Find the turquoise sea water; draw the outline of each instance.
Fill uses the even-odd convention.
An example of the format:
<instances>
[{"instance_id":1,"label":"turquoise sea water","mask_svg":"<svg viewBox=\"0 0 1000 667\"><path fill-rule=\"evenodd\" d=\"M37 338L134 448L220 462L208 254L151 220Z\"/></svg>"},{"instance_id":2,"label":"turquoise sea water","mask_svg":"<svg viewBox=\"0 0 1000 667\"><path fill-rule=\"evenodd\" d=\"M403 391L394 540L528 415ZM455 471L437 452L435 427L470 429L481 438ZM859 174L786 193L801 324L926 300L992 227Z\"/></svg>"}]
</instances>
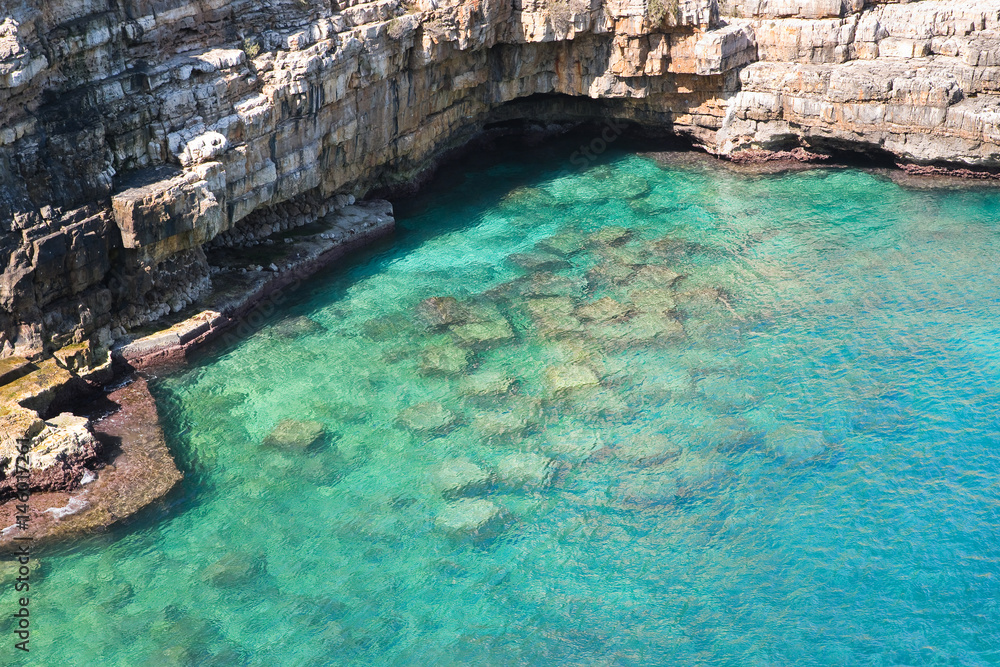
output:
<instances>
[{"instance_id":1,"label":"turquoise sea water","mask_svg":"<svg viewBox=\"0 0 1000 667\"><path fill-rule=\"evenodd\" d=\"M571 149L559 144L442 176L422 197L400 206L397 238L303 288L253 336L211 349L189 369L153 383L170 443L187 476L167 512L151 514L102 540L46 557L35 597L31 665L1000 665L1000 223L1000 190L907 190L882 177L850 168L747 177L698 160L661 163L633 153L609 154L586 170L563 174ZM13 592L4 591L0 605L14 610Z\"/></svg>"}]
</instances>

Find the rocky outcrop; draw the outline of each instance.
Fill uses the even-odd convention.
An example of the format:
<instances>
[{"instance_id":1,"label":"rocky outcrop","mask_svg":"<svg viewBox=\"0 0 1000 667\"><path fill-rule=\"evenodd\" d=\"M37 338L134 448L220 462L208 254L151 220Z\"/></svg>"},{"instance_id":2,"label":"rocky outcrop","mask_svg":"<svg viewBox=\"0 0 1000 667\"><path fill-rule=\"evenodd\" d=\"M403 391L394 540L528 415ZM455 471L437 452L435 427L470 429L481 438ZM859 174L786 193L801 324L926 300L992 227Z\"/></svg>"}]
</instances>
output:
<instances>
[{"instance_id":1,"label":"rocky outcrop","mask_svg":"<svg viewBox=\"0 0 1000 667\"><path fill-rule=\"evenodd\" d=\"M0 17L0 354L38 358L55 348L91 339L100 347L200 299L220 277L202 247L263 238L291 220L316 219L347 205L344 199L410 180L441 154L493 123L521 118L558 119L615 118L687 136L711 152L727 156L749 150L868 150L923 164L950 163L981 168L1000 167L997 102L1000 0L927 0L899 5L860 0L400 0L331 3L322 0L15 0Z\"/></svg>"},{"instance_id":2,"label":"rocky outcrop","mask_svg":"<svg viewBox=\"0 0 1000 667\"><path fill-rule=\"evenodd\" d=\"M101 531L132 516L166 495L182 478L167 446L159 424L156 406L144 380L140 378L109 393L106 398L110 413L90 423L85 418L66 415L47 420L32 442L32 451L40 468L34 468L29 477L32 490L26 514L23 504L15 500L0 504L0 546L8 547L16 539L30 537L35 542L60 540L86 533ZM82 463L93 449L98 451L99 459Z\"/></svg>"},{"instance_id":3,"label":"rocky outcrop","mask_svg":"<svg viewBox=\"0 0 1000 667\"><path fill-rule=\"evenodd\" d=\"M0 445L0 500L6 500L17 495L19 481L27 481L30 491L63 491L75 489L89 467L93 467L97 463L102 447L92 434L89 419L63 413L48 420L33 425L37 431L27 443L26 466L21 466L27 471L23 478L16 477L14 461L19 457L19 451L13 438L4 438Z\"/></svg>"}]
</instances>

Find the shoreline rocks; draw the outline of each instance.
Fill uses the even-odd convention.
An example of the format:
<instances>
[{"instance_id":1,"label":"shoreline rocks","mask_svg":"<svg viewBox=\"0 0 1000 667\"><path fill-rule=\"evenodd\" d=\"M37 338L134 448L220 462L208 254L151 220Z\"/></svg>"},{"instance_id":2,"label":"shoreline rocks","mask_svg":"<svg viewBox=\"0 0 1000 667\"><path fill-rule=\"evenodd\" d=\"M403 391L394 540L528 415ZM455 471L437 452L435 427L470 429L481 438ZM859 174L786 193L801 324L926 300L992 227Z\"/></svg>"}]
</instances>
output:
<instances>
[{"instance_id":1,"label":"shoreline rocks","mask_svg":"<svg viewBox=\"0 0 1000 667\"><path fill-rule=\"evenodd\" d=\"M41 491L32 494L29 504L29 532L15 530L16 503L11 501L0 504L0 545L8 543L14 536L31 536L36 543L62 540L104 530L163 498L182 478L166 445L159 423L156 406L144 379L137 378L126 385L109 393L106 398L118 407L114 412L93 422L92 430L104 456L92 469L86 468L77 485L65 489ZM90 441L83 434L83 417L62 416L53 422L63 431L70 430L85 452Z\"/></svg>"}]
</instances>

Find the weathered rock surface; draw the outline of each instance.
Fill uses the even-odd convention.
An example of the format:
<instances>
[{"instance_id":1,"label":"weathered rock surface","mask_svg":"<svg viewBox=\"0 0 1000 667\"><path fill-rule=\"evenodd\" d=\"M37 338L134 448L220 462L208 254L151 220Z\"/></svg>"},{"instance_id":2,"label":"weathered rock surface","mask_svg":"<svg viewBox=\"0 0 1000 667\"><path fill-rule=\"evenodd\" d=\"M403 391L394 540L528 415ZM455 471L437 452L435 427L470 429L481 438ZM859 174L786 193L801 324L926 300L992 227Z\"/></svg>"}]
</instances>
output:
<instances>
[{"instance_id":1,"label":"weathered rock surface","mask_svg":"<svg viewBox=\"0 0 1000 667\"><path fill-rule=\"evenodd\" d=\"M472 136L487 123L530 118L549 120L624 119L687 136L714 153L733 156L794 148L867 150L918 163L1000 168L1000 0L923 0L904 4L856 0L684 0L674 3L627 0L556 1L324 2L317 0L128 0L110 4L88 0L24 0L5 8L0 26L0 357L38 355L89 338L103 345L201 298L216 279L203 248L262 243L271 235L351 208L357 195L410 180L442 153ZM468 323L462 332L473 344L506 335L494 323ZM539 247L560 257L577 249L573 239L553 239ZM613 246L622 242L609 227L593 239ZM641 182L614 185L641 192Z\"/></svg>"}]
</instances>

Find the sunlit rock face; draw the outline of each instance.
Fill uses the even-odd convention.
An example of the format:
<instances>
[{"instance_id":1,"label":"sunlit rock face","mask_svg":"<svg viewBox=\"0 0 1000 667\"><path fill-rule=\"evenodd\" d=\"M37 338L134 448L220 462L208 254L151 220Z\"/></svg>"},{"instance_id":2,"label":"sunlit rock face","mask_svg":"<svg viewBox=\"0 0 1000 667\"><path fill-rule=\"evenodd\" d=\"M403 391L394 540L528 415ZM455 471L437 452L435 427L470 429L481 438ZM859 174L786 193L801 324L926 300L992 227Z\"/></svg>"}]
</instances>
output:
<instances>
[{"instance_id":1,"label":"sunlit rock face","mask_svg":"<svg viewBox=\"0 0 1000 667\"><path fill-rule=\"evenodd\" d=\"M844 0L500 0L334 3L318 0L127 0L113 6L94 0L20 0L0 17L0 356L38 353L46 347L94 336L102 343L191 302L212 286L203 246L229 230L273 225L274 206L289 202L282 215L325 216L332 195L357 195L410 180L444 150L461 144L490 122L528 117L544 121L609 117L684 135L714 153L729 154L747 149L842 148L886 152L908 161L994 167L1000 164L995 98L1000 81L996 58L1000 0L927 0L903 5ZM583 106L572 99L602 101Z\"/></svg>"}]
</instances>

